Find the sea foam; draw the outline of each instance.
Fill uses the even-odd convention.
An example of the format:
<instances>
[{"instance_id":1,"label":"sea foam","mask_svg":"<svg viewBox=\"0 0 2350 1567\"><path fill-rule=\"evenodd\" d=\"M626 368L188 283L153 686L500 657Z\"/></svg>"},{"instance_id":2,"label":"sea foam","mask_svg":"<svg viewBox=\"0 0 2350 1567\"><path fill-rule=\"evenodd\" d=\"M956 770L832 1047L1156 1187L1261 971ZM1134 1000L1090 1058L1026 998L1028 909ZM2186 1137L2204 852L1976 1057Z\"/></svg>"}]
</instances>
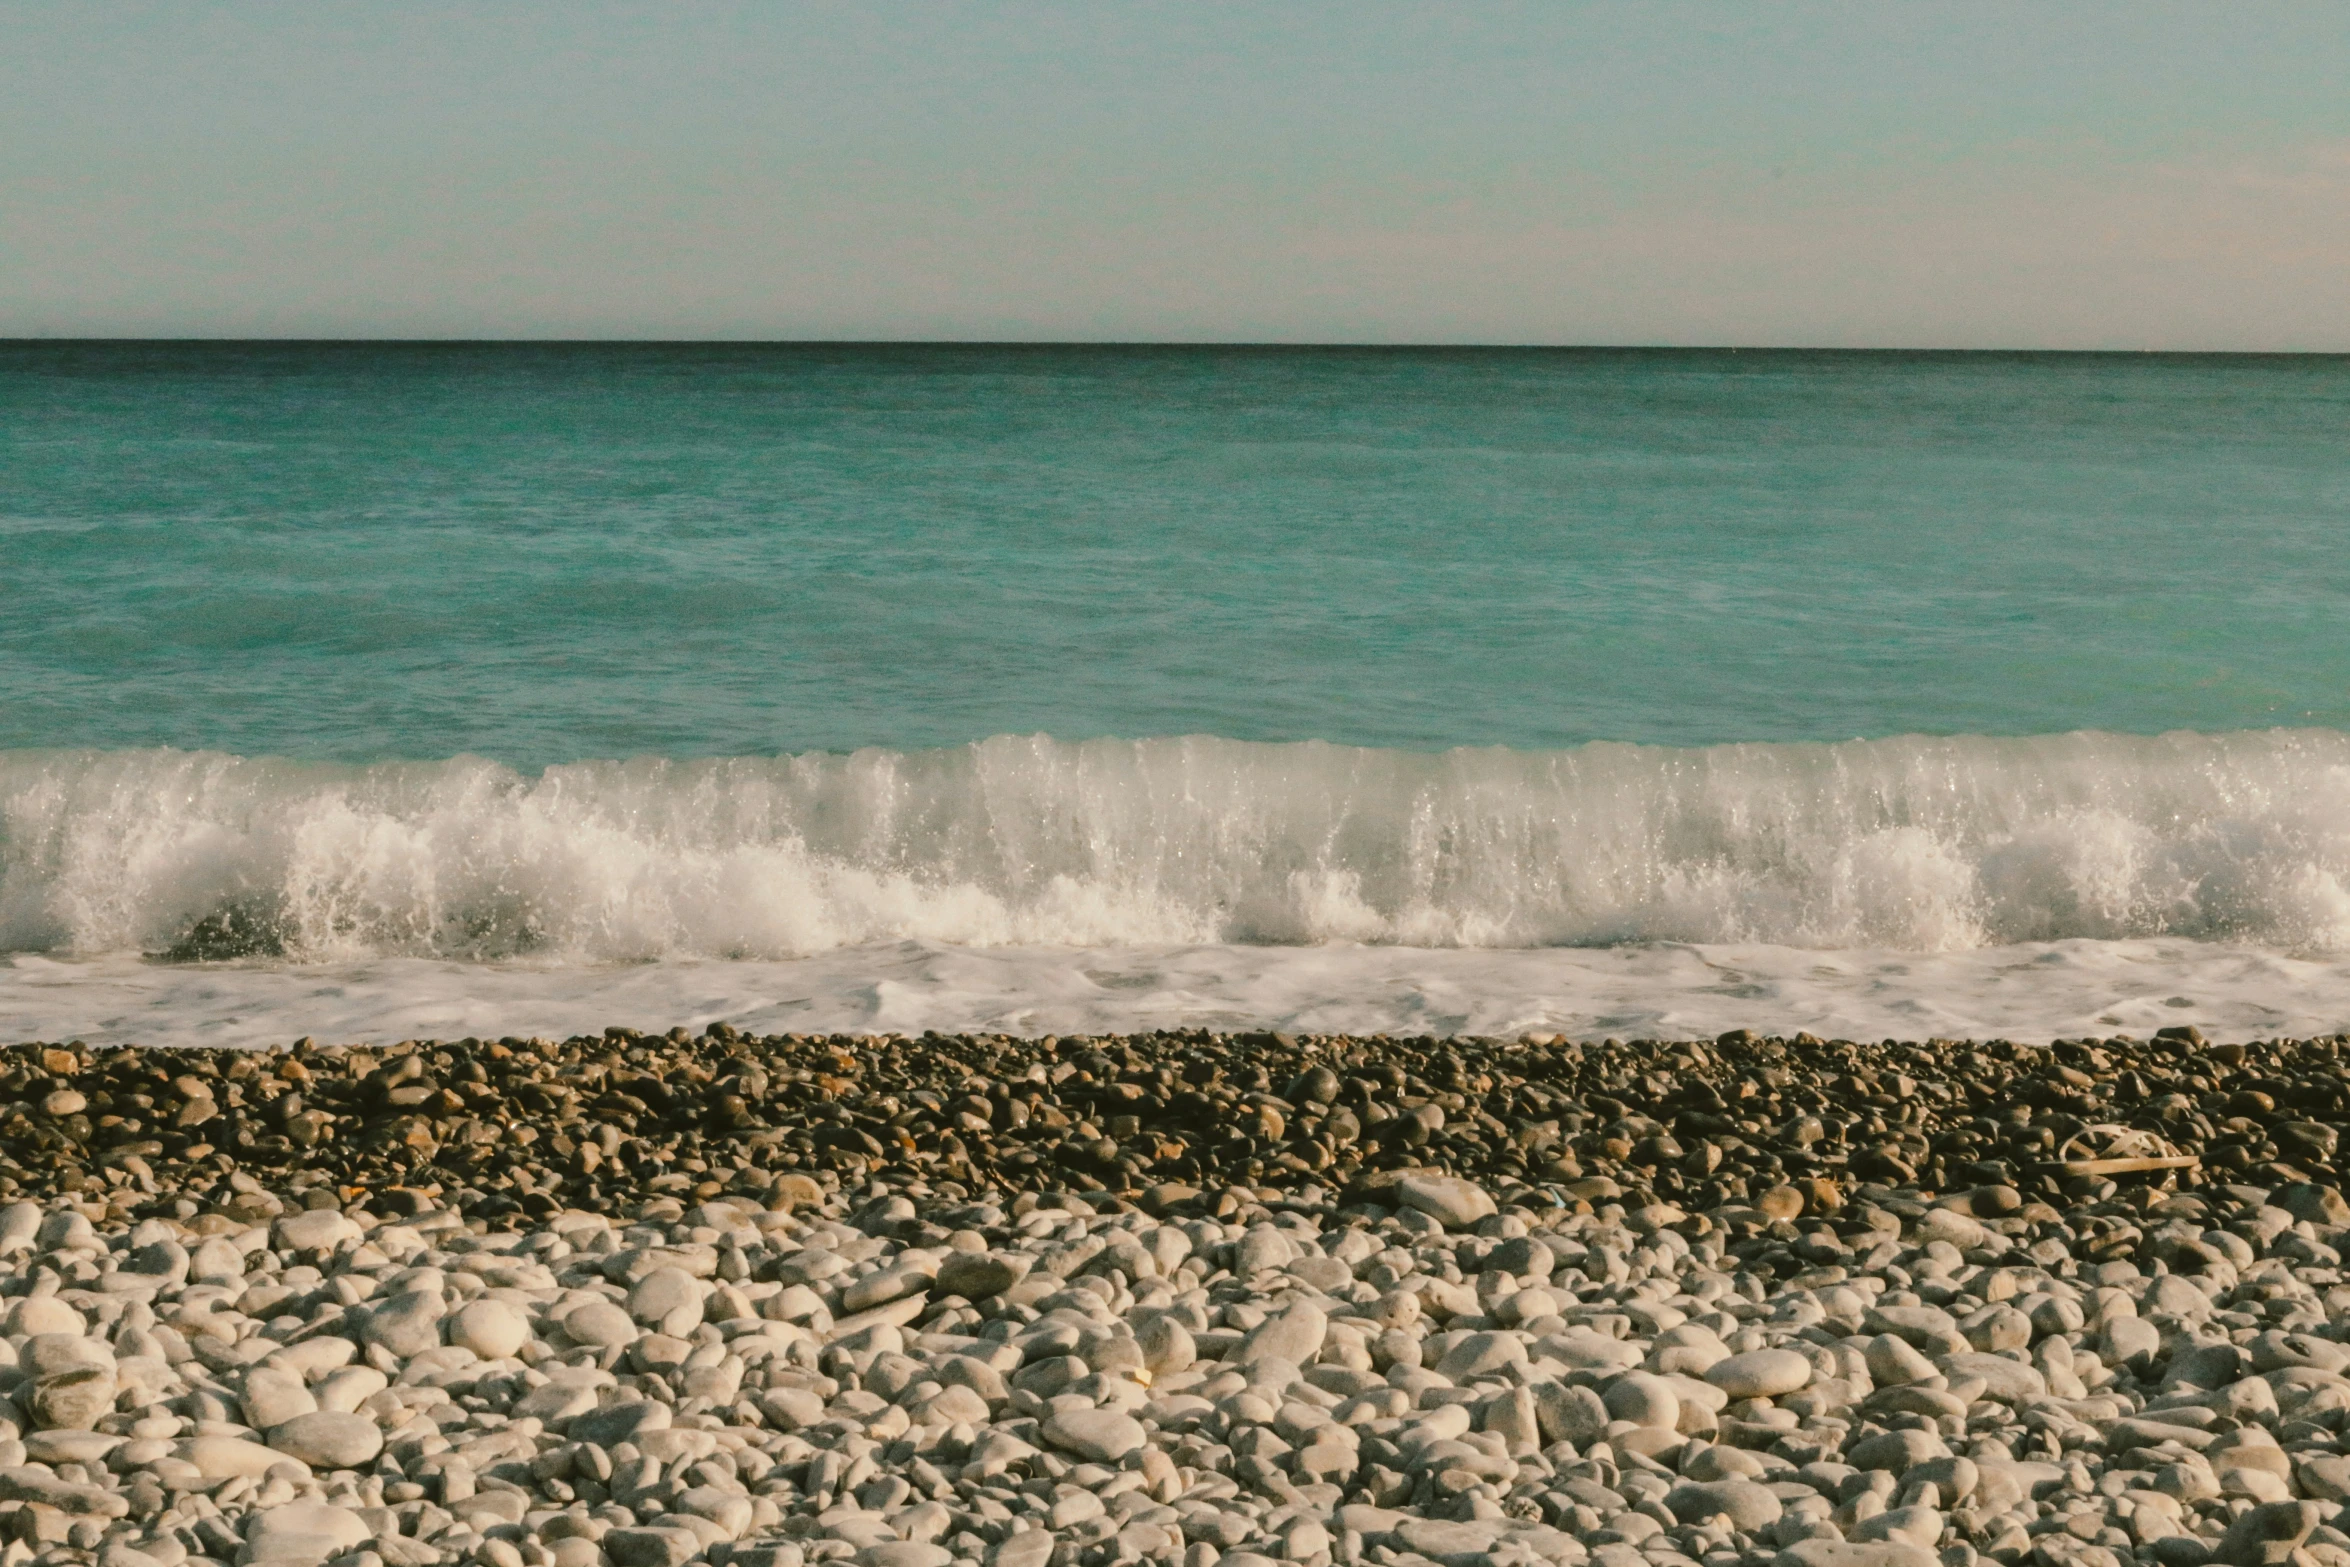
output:
<instances>
[{"instance_id":1,"label":"sea foam","mask_svg":"<svg viewBox=\"0 0 2350 1567\"><path fill-rule=\"evenodd\" d=\"M2350 948L2350 735L2280 730L2212 735L1910 738L1678 750L1607 743L1551 753L1468 748L1439 754L1198 738L1071 742L1016 736L928 752L576 763L529 776L478 758L351 767L169 750L0 754L0 951L78 958L138 954L316 963L392 958L594 965L687 959L786 959L908 940L944 948L1158 948L1335 943L1499 950L1667 942L1948 953L2017 943L2189 937L2314 956Z\"/></svg>"}]
</instances>

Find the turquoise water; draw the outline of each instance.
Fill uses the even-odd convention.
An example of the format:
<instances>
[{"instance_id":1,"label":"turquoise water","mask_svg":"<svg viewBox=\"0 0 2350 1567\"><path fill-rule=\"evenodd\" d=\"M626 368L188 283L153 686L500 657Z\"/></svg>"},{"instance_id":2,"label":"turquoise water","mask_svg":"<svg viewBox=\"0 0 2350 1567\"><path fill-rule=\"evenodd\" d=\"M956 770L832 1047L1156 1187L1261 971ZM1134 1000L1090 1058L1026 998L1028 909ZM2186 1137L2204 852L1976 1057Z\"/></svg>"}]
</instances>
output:
<instances>
[{"instance_id":1,"label":"turquoise water","mask_svg":"<svg viewBox=\"0 0 2350 1567\"><path fill-rule=\"evenodd\" d=\"M527 769L582 758L952 746L996 734L1326 740L1366 747L1550 749L1601 739L1683 746L1901 735L2350 726L2350 362L2346 359L1765 353L984 348L20 344L0 346L0 748L161 746L353 761L479 754Z\"/></svg>"},{"instance_id":2,"label":"turquoise water","mask_svg":"<svg viewBox=\"0 0 2350 1567\"><path fill-rule=\"evenodd\" d=\"M1929 1002L1948 1028L2193 1020L2196 997L2225 993L2242 1030L2350 1004L2350 426L2350 360L2321 358L1056 348L7 344L0 363L0 1025L182 1037L235 974L330 975L388 1015L423 1017L501 972L658 970L678 1017L756 982L783 988L743 1015L1033 1027L1337 1017L1617 1029L1718 1025L1720 1008L1779 1004L1788 1026L1875 1027ZM291 979L233 1004L296 1031L323 992ZM1315 953L1443 950L1462 962L1376 970ZM1901 981L1900 953L1989 958ZM2294 974L2301 1012L2259 1001Z\"/></svg>"}]
</instances>

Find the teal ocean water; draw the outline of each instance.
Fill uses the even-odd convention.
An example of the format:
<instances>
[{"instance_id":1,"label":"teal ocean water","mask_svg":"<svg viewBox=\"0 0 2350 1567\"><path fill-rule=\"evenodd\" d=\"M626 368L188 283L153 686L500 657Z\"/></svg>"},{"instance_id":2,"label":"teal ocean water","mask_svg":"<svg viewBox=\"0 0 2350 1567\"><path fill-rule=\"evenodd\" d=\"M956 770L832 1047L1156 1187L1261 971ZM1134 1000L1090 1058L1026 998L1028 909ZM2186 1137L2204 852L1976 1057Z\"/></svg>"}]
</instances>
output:
<instances>
[{"instance_id":1,"label":"teal ocean water","mask_svg":"<svg viewBox=\"0 0 2350 1567\"><path fill-rule=\"evenodd\" d=\"M2336 359L1141 349L0 345L0 517L11 607L0 629L0 748L164 746L362 762L475 753L528 769L588 757L936 748L1004 734L1134 738L1188 734L1406 749L1841 740L1862 736L2350 727L2350 361Z\"/></svg>"},{"instance_id":2,"label":"teal ocean water","mask_svg":"<svg viewBox=\"0 0 2350 1567\"><path fill-rule=\"evenodd\" d=\"M1585 955L1739 948L1727 1003L1785 1007L1836 953L2122 967L2145 992L2050 1001L2049 1027L2145 1005L2201 1017L2182 964L2331 963L2350 940L2350 364L2335 358L1026 347L0 344L0 953L0 1025L166 1033L206 1005L279 1019L260 988L391 964L455 1007L520 973L672 975L682 1011L767 964L818 1016L893 1019L880 975L929 963L911 1019L1024 1026L1311 1014L1296 979L1345 952L1397 953L1523 955L1471 987L1510 1004L1397 1002L1397 1026L1669 1026L1698 982L1664 975L1592 1006L1543 990ZM1034 960L984 1006L962 991L977 953ZM1247 976L1173 981L1147 954L1230 954Z\"/></svg>"}]
</instances>

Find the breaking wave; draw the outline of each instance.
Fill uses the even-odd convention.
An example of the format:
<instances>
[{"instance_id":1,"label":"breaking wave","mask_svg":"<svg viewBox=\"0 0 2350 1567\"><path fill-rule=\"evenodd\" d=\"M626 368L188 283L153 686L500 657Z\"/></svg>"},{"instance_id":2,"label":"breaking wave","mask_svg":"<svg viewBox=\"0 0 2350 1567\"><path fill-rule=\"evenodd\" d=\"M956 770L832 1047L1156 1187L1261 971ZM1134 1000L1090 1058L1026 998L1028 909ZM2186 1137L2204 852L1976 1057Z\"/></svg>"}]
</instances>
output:
<instances>
[{"instance_id":1,"label":"breaking wave","mask_svg":"<svg viewBox=\"0 0 2350 1567\"><path fill-rule=\"evenodd\" d=\"M2196 937L2318 953L2350 947L2350 734L2280 730L2213 735L1918 738L1675 749L1602 743L1554 753L1471 748L1440 754L1201 738L1073 742L1010 736L937 751L580 763L526 775L478 758L352 767L166 750L0 752L0 951L320 961L397 955L593 963L792 956L878 942L1094 947L1345 942L1495 948L1671 941L1930 951L2081 938Z\"/></svg>"}]
</instances>

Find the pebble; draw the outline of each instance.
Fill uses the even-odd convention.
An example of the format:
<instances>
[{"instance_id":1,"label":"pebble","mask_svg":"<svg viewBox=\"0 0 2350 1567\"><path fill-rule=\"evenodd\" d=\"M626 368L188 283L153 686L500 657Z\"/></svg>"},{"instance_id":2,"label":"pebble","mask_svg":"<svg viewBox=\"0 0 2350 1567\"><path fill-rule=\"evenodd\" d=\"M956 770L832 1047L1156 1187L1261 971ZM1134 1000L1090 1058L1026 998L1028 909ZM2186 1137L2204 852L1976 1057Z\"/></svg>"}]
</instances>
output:
<instances>
[{"instance_id":1,"label":"pebble","mask_svg":"<svg viewBox=\"0 0 2350 1567\"><path fill-rule=\"evenodd\" d=\"M961 1253L944 1260L935 1279L940 1293L977 1301L989 1300L1020 1282L1028 1272L1029 1258L984 1252Z\"/></svg>"},{"instance_id":2,"label":"pebble","mask_svg":"<svg viewBox=\"0 0 2350 1567\"><path fill-rule=\"evenodd\" d=\"M1266 1318L1242 1341L1237 1358L1244 1366L1268 1360L1278 1360L1297 1366L1312 1364L1323 1346L1328 1330L1327 1315L1310 1301L1299 1301Z\"/></svg>"},{"instance_id":3,"label":"pebble","mask_svg":"<svg viewBox=\"0 0 2350 1567\"><path fill-rule=\"evenodd\" d=\"M1139 1421L1112 1408L1083 1408L1058 1411L1043 1426L1044 1437L1056 1446L1094 1462L1114 1463L1140 1448L1147 1437Z\"/></svg>"},{"instance_id":4,"label":"pebble","mask_svg":"<svg viewBox=\"0 0 2350 1567\"><path fill-rule=\"evenodd\" d=\"M242 1438L217 1435L200 1435L179 1445L175 1456L204 1480L249 1479L262 1477L278 1464L299 1461L257 1442Z\"/></svg>"},{"instance_id":5,"label":"pebble","mask_svg":"<svg viewBox=\"0 0 2350 1567\"><path fill-rule=\"evenodd\" d=\"M446 1342L469 1350L482 1360L505 1360L515 1355L530 1338L530 1320L520 1311L504 1301L483 1299L466 1303L446 1319Z\"/></svg>"},{"instance_id":6,"label":"pebble","mask_svg":"<svg viewBox=\"0 0 2350 1567\"><path fill-rule=\"evenodd\" d=\"M266 1430L318 1409L319 1402L299 1373L264 1365L251 1368L245 1375L240 1393L240 1401L246 1424L257 1430Z\"/></svg>"},{"instance_id":7,"label":"pebble","mask_svg":"<svg viewBox=\"0 0 2350 1567\"><path fill-rule=\"evenodd\" d=\"M701 1556L704 1546L698 1533L689 1529L671 1527L631 1528L612 1530L601 1542L604 1554L613 1567L681 1567Z\"/></svg>"},{"instance_id":8,"label":"pebble","mask_svg":"<svg viewBox=\"0 0 2350 1567\"><path fill-rule=\"evenodd\" d=\"M1428 1215L1449 1228L1465 1228L1494 1213L1495 1205L1491 1197L1473 1182L1443 1175L1414 1174L1402 1177L1395 1185L1396 1194L1409 1208Z\"/></svg>"},{"instance_id":9,"label":"pebble","mask_svg":"<svg viewBox=\"0 0 2350 1567\"><path fill-rule=\"evenodd\" d=\"M384 1448L384 1432L373 1417L357 1412L321 1410L297 1416L269 1430L268 1445L315 1468L354 1469L372 1461Z\"/></svg>"},{"instance_id":10,"label":"pebble","mask_svg":"<svg viewBox=\"0 0 2350 1567\"><path fill-rule=\"evenodd\" d=\"M1906 1542L1851 1543L1842 1539L1814 1538L1798 1541L1778 1555L1774 1567L1939 1567L1936 1553Z\"/></svg>"},{"instance_id":11,"label":"pebble","mask_svg":"<svg viewBox=\"0 0 2350 1567\"><path fill-rule=\"evenodd\" d=\"M2035 1046L1794 1041L1376 1041L1225 1035L875 1043L709 1032L271 1052L0 1051L16 1101L0 1194L1 1524L32 1567L688 1567L1277 1567L1977 1567L2350 1567L2350 1287L2341 1272L2350 1223L2328 1126L2350 1109L2342 1039L2209 1047L2190 1035ZM2111 1144L2120 1125L2196 1157L2184 1171L2067 1172L2052 1155Z\"/></svg>"},{"instance_id":12,"label":"pebble","mask_svg":"<svg viewBox=\"0 0 2350 1567\"><path fill-rule=\"evenodd\" d=\"M445 1313L445 1303L435 1291L411 1290L392 1295L366 1312L358 1327L360 1339L399 1359L410 1358L441 1343L441 1320Z\"/></svg>"},{"instance_id":13,"label":"pebble","mask_svg":"<svg viewBox=\"0 0 2350 1567\"><path fill-rule=\"evenodd\" d=\"M571 1419L567 1434L572 1441L607 1449L637 1442L638 1438L670 1429L674 1417L669 1405L655 1398L639 1397L609 1404Z\"/></svg>"},{"instance_id":14,"label":"pebble","mask_svg":"<svg viewBox=\"0 0 2350 1567\"><path fill-rule=\"evenodd\" d=\"M1673 1387L1662 1378L1642 1372L1631 1372L1616 1378L1606 1387L1603 1397L1606 1411L1610 1418L1636 1427L1672 1431L1680 1419L1681 1403Z\"/></svg>"},{"instance_id":15,"label":"pebble","mask_svg":"<svg viewBox=\"0 0 2350 1567\"><path fill-rule=\"evenodd\" d=\"M620 1347L634 1341L640 1332L635 1319L625 1307L609 1300L600 1299L584 1302L559 1319L561 1327L571 1342L597 1349Z\"/></svg>"},{"instance_id":16,"label":"pebble","mask_svg":"<svg viewBox=\"0 0 2350 1567\"><path fill-rule=\"evenodd\" d=\"M1778 1521L1783 1511L1779 1497L1765 1486L1749 1480L1727 1479L1687 1483L1674 1487L1664 1498L1666 1507L1684 1523L1699 1523L1717 1516L1727 1517L1735 1528L1752 1534Z\"/></svg>"},{"instance_id":17,"label":"pebble","mask_svg":"<svg viewBox=\"0 0 2350 1567\"><path fill-rule=\"evenodd\" d=\"M257 1542L270 1537L288 1535L320 1537L332 1542L338 1550L348 1550L368 1542L373 1533L366 1519L351 1508L316 1502L291 1502L261 1512L250 1537Z\"/></svg>"},{"instance_id":18,"label":"pebble","mask_svg":"<svg viewBox=\"0 0 2350 1567\"><path fill-rule=\"evenodd\" d=\"M1759 1349L1729 1356L1710 1365L1704 1373L1705 1380L1735 1399L1767 1399L1798 1392L1810 1383L1814 1371L1811 1363L1804 1355L1788 1349Z\"/></svg>"},{"instance_id":19,"label":"pebble","mask_svg":"<svg viewBox=\"0 0 2350 1567\"><path fill-rule=\"evenodd\" d=\"M696 1278L678 1267L658 1267L638 1281L627 1297L627 1309L634 1320L652 1330L674 1336L690 1333L703 1319L703 1295Z\"/></svg>"},{"instance_id":20,"label":"pebble","mask_svg":"<svg viewBox=\"0 0 2350 1567\"><path fill-rule=\"evenodd\" d=\"M111 1368L96 1365L71 1368L40 1377L31 1393L29 1415L37 1428L89 1429L115 1405L118 1390L116 1378Z\"/></svg>"},{"instance_id":21,"label":"pebble","mask_svg":"<svg viewBox=\"0 0 2350 1567\"><path fill-rule=\"evenodd\" d=\"M365 1231L337 1209L325 1208L292 1214L277 1221L273 1229L273 1243L279 1250L300 1253L330 1252L345 1243L358 1241Z\"/></svg>"}]
</instances>

